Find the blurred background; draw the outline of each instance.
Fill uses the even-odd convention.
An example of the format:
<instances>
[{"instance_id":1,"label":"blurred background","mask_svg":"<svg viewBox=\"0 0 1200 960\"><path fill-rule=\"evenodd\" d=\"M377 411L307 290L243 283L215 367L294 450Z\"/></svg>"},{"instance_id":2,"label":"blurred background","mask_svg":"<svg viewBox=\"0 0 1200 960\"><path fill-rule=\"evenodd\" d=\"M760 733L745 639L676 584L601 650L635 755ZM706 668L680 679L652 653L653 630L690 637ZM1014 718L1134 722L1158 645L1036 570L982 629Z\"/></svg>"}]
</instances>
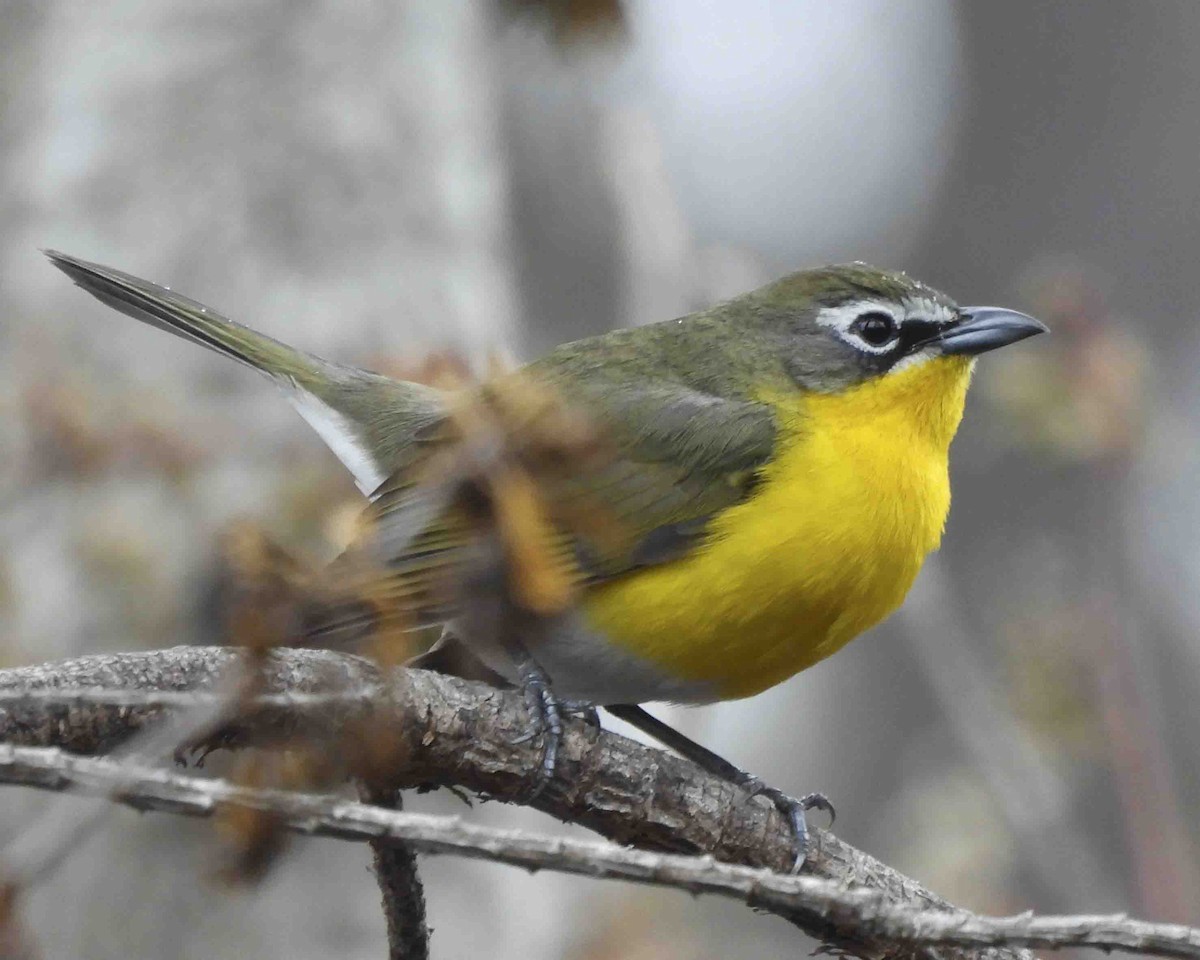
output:
<instances>
[{"instance_id":1,"label":"blurred background","mask_svg":"<svg viewBox=\"0 0 1200 960\"><path fill-rule=\"evenodd\" d=\"M328 557L361 501L333 457L266 382L227 362L118 316L75 290L37 252L51 246L158 280L279 337L340 360L395 370L447 346L481 359L493 347L527 358L560 341L685 313L802 266L850 258L905 269L967 303L1003 303L1043 317L1055 335L983 360L952 461L955 503L945 541L901 614L822 665L749 702L662 713L726 756L795 794L822 789L838 805L838 834L966 907L987 912L1128 910L1156 920L1200 922L1200 737L1194 736L1200 681L1200 399L1197 270L1200 244L1200 4L1190 1L794 0L508 0L110 2L3 0L0 44L0 658L6 666L80 654L216 640L222 531L250 519L296 550ZM25 903L25 921L48 958L379 957L385 937L367 849L326 840L299 842L259 887L231 890L211 881L211 833L202 825L114 810L103 832ZM436 956L586 960L797 955L795 929L724 902L446 859L423 861ZM46 798L8 790L0 824L15 831ZM470 817L561 830L536 814L486 804ZM455 799L415 797L413 809L462 812Z\"/></svg>"}]
</instances>

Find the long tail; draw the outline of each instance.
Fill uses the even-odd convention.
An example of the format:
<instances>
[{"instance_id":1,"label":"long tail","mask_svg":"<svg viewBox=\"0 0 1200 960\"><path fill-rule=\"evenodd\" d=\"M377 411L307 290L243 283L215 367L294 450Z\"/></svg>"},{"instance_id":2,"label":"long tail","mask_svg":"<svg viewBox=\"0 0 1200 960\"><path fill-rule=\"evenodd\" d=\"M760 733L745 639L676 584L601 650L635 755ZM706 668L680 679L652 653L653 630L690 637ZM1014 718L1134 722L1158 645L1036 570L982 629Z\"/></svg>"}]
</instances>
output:
<instances>
[{"instance_id":1,"label":"long tail","mask_svg":"<svg viewBox=\"0 0 1200 960\"><path fill-rule=\"evenodd\" d=\"M424 386L391 379L356 368L332 363L263 335L169 289L115 269L49 250L44 253L81 288L120 312L233 359L269 376L284 389L291 402L353 474L362 492L371 494L391 471L402 466L413 448L412 440L419 429L443 416L438 392Z\"/></svg>"},{"instance_id":2,"label":"long tail","mask_svg":"<svg viewBox=\"0 0 1200 960\"><path fill-rule=\"evenodd\" d=\"M236 360L274 378L290 379L311 391L332 364L282 343L222 316L208 307L161 286L115 269L46 249L47 257L80 287L108 305L129 316Z\"/></svg>"}]
</instances>

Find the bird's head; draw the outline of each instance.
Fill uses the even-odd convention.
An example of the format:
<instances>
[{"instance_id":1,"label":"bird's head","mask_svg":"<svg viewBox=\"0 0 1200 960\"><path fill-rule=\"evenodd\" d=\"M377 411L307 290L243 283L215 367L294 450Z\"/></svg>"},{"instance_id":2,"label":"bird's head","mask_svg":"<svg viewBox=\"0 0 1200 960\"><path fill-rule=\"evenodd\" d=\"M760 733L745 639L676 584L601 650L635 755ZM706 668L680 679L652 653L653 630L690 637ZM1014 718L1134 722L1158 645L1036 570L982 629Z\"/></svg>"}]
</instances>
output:
<instances>
[{"instance_id":1,"label":"bird's head","mask_svg":"<svg viewBox=\"0 0 1200 960\"><path fill-rule=\"evenodd\" d=\"M859 262L792 274L752 294L757 315L775 334L788 375L802 388L819 393L841 392L865 383L897 377L921 367L940 379L954 371L967 378L975 356L1046 331L1045 324L1024 314L998 307L960 307L944 294L902 273L875 269Z\"/></svg>"}]
</instances>

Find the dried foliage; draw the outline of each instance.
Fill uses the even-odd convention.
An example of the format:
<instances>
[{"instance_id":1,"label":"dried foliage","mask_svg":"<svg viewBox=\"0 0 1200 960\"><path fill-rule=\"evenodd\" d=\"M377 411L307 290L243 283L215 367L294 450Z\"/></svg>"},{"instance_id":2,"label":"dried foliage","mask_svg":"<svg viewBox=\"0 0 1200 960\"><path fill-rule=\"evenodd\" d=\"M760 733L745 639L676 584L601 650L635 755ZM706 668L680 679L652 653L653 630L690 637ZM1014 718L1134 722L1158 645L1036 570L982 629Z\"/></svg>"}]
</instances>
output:
<instances>
[{"instance_id":1,"label":"dried foliage","mask_svg":"<svg viewBox=\"0 0 1200 960\"><path fill-rule=\"evenodd\" d=\"M0 959L5 960L37 960L41 955L34 945L21 921L18 910L18 902L21 889L19 885L9 882L0 885Z\"/></svg>"},{"instance_id":2,"label":"dried foliage","mask_svg":"<svg viewBox=\"0 0 1200 960\"><path fill-rule=\"evenodd\" d=\"M105 397L91 385L82 381L77 373L68 373L32 382L24 391L22 412L35 442L35 458L43 471L52 476L87 477L125 464L137 464L162 474L174 482L181 482L193 471L201 458L201 451L185 436L146 412L143 398L125 395L115 399Z\"/></svg>"},{"instance_id":3,"label":"dried foliage","mask_svg":"<svg viewBox=\"0 0 1200 960\"><path fill-rule=\"evenodd\" d=\"M500 8L505 14L542 23L559 46L569 47L586 43L607 42L624 39L629 26L624 4L619 0L500 0Z\"/></svg>"},{"instance_id":4,"label":"dried foliage","mask_svg":"<svg viewBox=\"0 0 1200 960\"><path fill-rule=\"evenodd\" d=\"M269 651L280 646L324 645L331 624L358 623L366 628L340 634L389 675L421 649L420 611L393 562L427 526L447 528L454 555L436 568L429 590L439 601L506 638L532 636L577 600L580 580L567 545L571 539L611 539L615 526L580 495L578 478L601 465L610 454L600 432L581 413L565 405L552 391L493 362L489 380L473 384L465 363L450 354L430 359L416 374L447 391L455 399L429 456L408 471L391 478L376 505L363 511L346 552L326 570L280 545L256 524L242 520L228 529L221 540L227 642L250 652L245 681L229 706L229 724L183 750L201 759L210 750L227 744L243 707L261 692L258 668ZM383 795L409 759L409 746L394 725L375 722L369 713L346 725L333 745L299 735L282 744L286 762L256 753L236 765L230 779L249 788L324 790L350 779L376 795ZM256 880L284 847L282 825L262 811L228 810L219 818L227 851L222 873L227 879ZM422 514L412 504L435 502L439 509ZM410 533L396 537L396 524L410 524Z\"/></svg>"},{"instance_id":5,"label":"dried foliage","mask_svg":"<svg viewBox=\"0 0 1200 960\"><path fill-rule=\"evenodd\" d=\"M228 883L255 882L263 878L285 849L288 837L284 823L278 815L270 811L234 805L222 805L218 810L215 822L218 837L222 842L222 855L216 876ZM239 756L230 778L233 783L252 789L304 789L313 786L314 780L303 759L289 751L247 753Z\"/></svg>"}]
</instances>

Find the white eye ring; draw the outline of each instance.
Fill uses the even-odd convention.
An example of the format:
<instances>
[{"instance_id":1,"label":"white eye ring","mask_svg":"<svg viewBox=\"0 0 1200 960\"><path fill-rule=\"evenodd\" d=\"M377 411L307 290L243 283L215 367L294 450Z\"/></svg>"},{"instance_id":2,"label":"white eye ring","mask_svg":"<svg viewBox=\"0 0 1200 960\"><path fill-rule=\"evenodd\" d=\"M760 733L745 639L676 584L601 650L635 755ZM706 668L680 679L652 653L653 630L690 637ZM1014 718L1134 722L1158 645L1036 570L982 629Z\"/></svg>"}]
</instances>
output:
<instances>
[{"instance_id":1,"label":"white eye ring","mask_svg":"<svg viewBox=\"0 0 1200 960\"><path fill-rule=\"evenodd\" d=\"M816 322L835 331L841 339L856 349L869 354L880 355L891 352L896 344L900 329L900 322L892 305L881 301L860 300L823 308L816 317ZM853 328L861 319L871 315L879 315L889 319L893 335L886 341L880 344L872 344Z\"/></svg>"},{"instance_id":2,"label":"white eye ring","mask_svg":"<svg viewBox=\"0 0 1200 960\"><path fill-rule=\"evenodd\" d=\"M868 347L881 350L893 348L899 338L899 328L891 314L881 311L870 311L860 315L851 325L847 332Z\"/></svg>"}]
</instances>

